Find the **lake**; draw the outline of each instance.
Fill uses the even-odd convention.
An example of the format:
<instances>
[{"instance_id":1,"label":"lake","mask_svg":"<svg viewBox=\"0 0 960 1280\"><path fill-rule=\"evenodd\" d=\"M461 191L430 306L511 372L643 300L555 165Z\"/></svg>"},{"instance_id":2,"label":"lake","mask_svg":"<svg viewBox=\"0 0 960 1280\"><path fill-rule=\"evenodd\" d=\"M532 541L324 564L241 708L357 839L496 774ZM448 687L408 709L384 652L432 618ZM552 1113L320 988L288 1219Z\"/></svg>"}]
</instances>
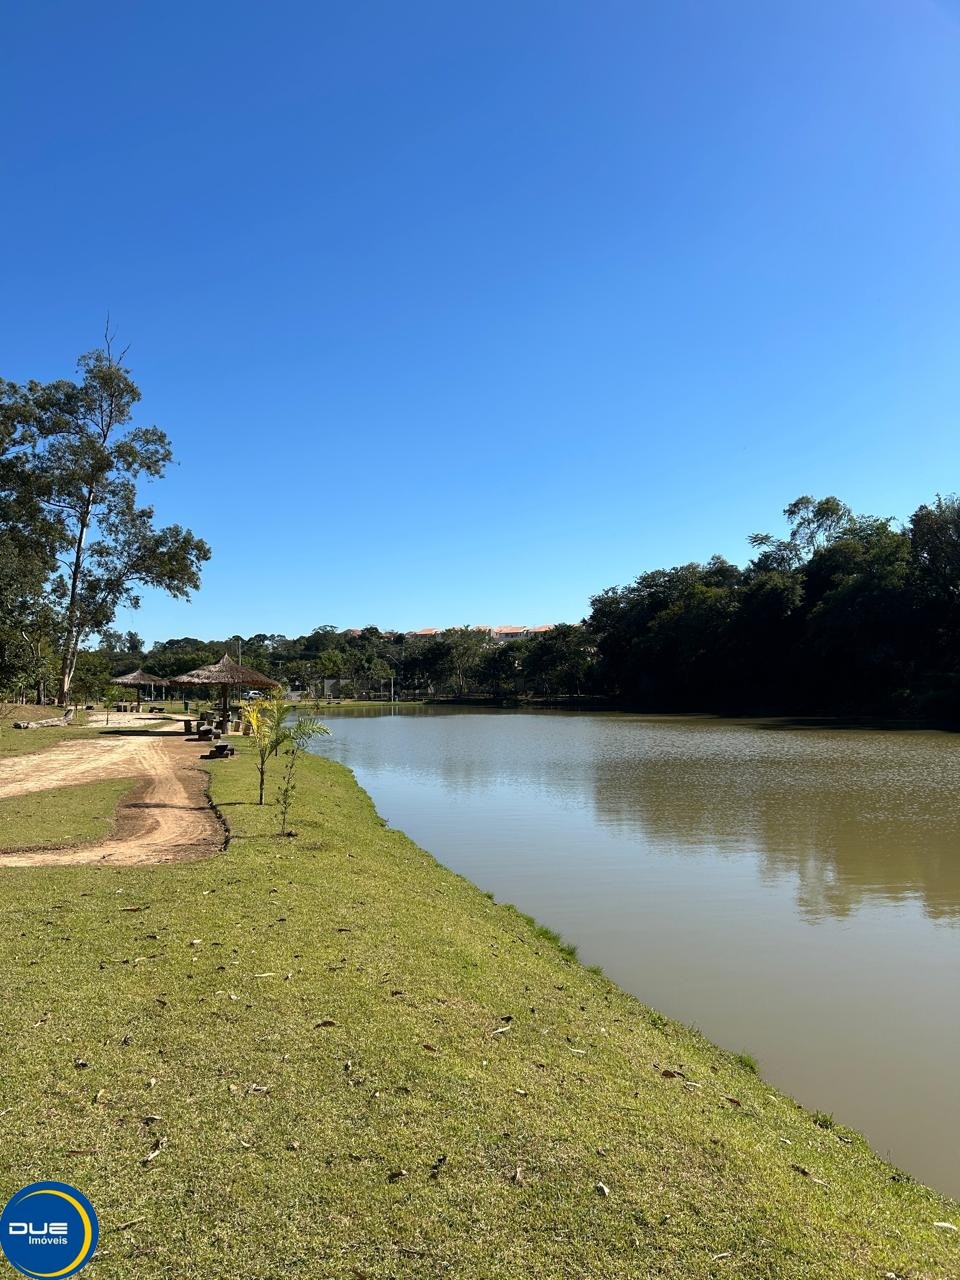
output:
<instances>
[{"instance_id":1,"label":"lake","mask_svg":"<svg viewBox=\"0 0 960 1280\"><path fill-rule=\"evenodd\" d=\"M938 732L798 727L772 722L597 714L387 708L325 716L333 737L316 740L315 749L350 766L384 817L452 869L558 931L627 991L731 1050L753 1053L765 1078L804 1102L867 1134L877 1152L940 1190L960 1196L960 737Z\"/></svg>"}]
</instances>

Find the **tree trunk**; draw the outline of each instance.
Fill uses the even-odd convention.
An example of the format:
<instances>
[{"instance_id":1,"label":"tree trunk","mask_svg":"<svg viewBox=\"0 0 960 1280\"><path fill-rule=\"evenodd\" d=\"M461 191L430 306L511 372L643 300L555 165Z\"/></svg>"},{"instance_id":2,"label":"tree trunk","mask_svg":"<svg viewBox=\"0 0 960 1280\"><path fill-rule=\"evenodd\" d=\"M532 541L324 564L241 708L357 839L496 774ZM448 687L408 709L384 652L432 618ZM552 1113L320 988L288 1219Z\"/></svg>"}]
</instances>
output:
<instances>
[{"instance_id":1,"label":"tree trunk","mask_svg":"<svg viewBox=\"0 0 960 1280\"><path fill-rule=\"evenodd\" d=\"M66 630L62 657L60 683L58 693L58 705L66 706L77 659L80 640L79 603L78 598L85 542L91 519L94 502L94 494L92 490L87 495L82 516L79 523L70 580L70 593L66 618Z\"/></svg>"},{"instance_id":2,"label":"tree trunk","mask_svg":"<svg viewBox=\"0 0 960 1280\"><path fill-rule=\"evenodd\" d=\"M57 700L59 706L68 706L70 689L78 657L79 639L64 652L61 669L61 674Z\"/></svg>"}]
</instances>

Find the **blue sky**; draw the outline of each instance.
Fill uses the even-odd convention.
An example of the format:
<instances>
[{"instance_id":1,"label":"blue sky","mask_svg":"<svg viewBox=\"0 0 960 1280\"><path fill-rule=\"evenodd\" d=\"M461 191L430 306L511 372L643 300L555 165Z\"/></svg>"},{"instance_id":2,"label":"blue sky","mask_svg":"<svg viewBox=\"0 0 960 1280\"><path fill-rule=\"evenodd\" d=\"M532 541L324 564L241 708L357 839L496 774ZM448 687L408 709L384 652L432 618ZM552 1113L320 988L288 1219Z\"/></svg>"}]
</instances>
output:
<instances>
[{"instance_id":1,"label":"blue sky","mask_svg":"<svg viewBox=\"0 0 960 1280\"><path fill-rule=\"evenodd\" d=\"M778 512L799 493L836 493L857 509L905 519L920 502L958 485L960 384L960 4L955 0L629 0L397 3L78 4L37 0L5 11L0 98L4 184L0 375L17 381L71 376L76 355L98 343L108 309L143 393L142 417L168 430L179 462L150 495L162 521L188 524L214 547L201 592L188 604L148 594L139 613L119 619L148 637L303 631L321 624L397 627L578 619L592 594L650 568L723 554L743 562L749 533L779 527Z\"/></svg>"}]
</instances>

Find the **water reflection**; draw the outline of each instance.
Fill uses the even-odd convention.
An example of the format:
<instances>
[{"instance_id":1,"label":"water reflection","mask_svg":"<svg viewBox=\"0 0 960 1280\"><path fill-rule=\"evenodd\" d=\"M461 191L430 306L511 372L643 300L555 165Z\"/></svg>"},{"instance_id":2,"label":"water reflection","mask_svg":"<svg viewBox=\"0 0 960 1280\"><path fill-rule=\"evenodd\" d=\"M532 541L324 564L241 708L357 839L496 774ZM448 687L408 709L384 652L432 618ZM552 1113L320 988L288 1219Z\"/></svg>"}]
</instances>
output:
<instances>
[{"instance_id":1,"label":"water reflection","mask_svg":"<svg viewBox=\"0 0 960 1280\"><path fill-rule=\"evenodd\" d=\"M476 713L421 707L398 713L378 707L331 718L354 727L329 749L354 767L425 779L459 799L501 786L539 791L567 810L590 805L598 823L640 837L642 843L663 852L758 853L763 877L793 877L798 907L810 921L826 915L845 917L869 899L918 900L932 919L960 920L960 740L943 733L811 730L770 734L763 725L694 719L562 714ZM411 721L430 730L410 732Z\"/></svg>"},{"instance_id":2,"label":"water reflection","mask_svg":"<svg viewBox=\"0 0 960 1280\"><path fill-rule=\"evenodd\" d=\"M593 762L593 798L599 821L636 830L661 848L757 851L765 876L793 876L797 886L797 905L807 919L848 915L870 898L899 902L917 898L930 917L952 921L960 920L960 775L957 742L946 735L843 734L759 735L747 728L687 730L676 725L659 730L649 749L614 758L608 753Z\"/></svg>"},{"instance_id":3,"label":"water reflection","mask_svg":"<svg viewBox=\"0 0 960 1280\"><path fill-rule=\"evenodd\" d=\"M960 738L939 733L802 730L764 732L765 725L697 719L501 712L476 714L422 708L413 714L330 715L333 736L315 745L353 768L384 816L457 871L558 929L629 991L734 1049L746 1048L759 1057L766 1075L806 1102L866 1131L877 1148L931 1183L958 1195L960 1012L956 992L960 969Z\"/></svg>"}]
</instances>

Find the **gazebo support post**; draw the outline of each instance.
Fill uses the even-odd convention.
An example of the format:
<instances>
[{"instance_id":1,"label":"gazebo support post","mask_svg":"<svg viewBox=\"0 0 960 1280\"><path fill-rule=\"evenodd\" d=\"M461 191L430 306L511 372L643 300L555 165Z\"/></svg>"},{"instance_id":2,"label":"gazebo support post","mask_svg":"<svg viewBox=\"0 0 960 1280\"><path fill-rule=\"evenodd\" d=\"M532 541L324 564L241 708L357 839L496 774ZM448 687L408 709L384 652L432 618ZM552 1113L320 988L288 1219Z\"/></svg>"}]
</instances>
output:
<instances>
[{"instance_id":1,"label":"gazebo support post","mask_svg":"<svg viewBox=\"0 0 960 1280\"><path fill-rule=\"evenodd\" d=\"M209 664L172 679L171 683L180 686L203 686L211 691L211 702L216 703L215 689L220 691L220 723L224 733L229 732L230 716L230 693L233 688L241 689L246 686L261 689L275 689L280 687L279 683L254 669L242 667L230 659L227 653L218 663Z\"/></svg>"},{"instance_id":2,"label":"gazebo support post","mask_svg":"<svg viewBox=\"0 0 960 1280\"><path fill-rule=\"evenodd\" d=\"M141 669L115 677L115 684L122 686L136 688L135 701L137 712L141 710L143 700L143 690L150 684L151 690L151 700L153 696L153 682L155 678L152 674ZM128 702L134 700L132 695Z\"/></svg>"}]
</instances>

